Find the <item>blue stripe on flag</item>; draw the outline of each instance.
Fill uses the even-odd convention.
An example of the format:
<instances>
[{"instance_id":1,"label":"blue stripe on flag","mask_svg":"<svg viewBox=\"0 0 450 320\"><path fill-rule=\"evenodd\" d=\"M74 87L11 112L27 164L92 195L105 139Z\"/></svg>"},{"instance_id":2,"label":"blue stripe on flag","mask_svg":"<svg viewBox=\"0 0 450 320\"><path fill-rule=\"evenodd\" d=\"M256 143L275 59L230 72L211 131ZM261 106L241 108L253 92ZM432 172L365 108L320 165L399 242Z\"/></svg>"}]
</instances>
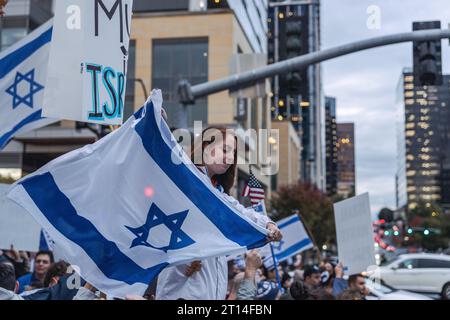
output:
<instances>
[{"instance_id":1,"label":"blue stripe on flag","mask_svg":"<svg viewBox=\"0 0 450 320\"><path fill-rule=\"evenodd\" d=\"M296 215L290 219L289 220L284 222L278 226L279 228L280 229L281 229L293 223L300 221L299 217Z\"/></svg>"},{"instance_id":2,"label":"blue stripe on flag","mask_svg":"<svg viewBox=\"0 0 450 320\"><path fill-rule=\"evenodd\" d=\"M105 276L109 278L124 282L131 285L137 283L149 284L150 282L168 263L159 264L147 269L143 269L127 256L121 252L115 243L106 239L89 220L77 214L76 210L73 206L70 201L59 189L52 175L48 171L46 173L29 178L21 183L29 195L48 221L65 237L80 246L90 257Z\"/></svg>"},{"instance_id":3,"label":"blue stripe on flag","mask_svg":"<svg viewBox=\"0 0 450 320\"><path fill-rule=\"evenodd\" d=\"M0 60L0 78L2 78L17 66L30 57L33 53L39 49L44 45L51 41L52 35L52 27L51 27L35 39L14 51L10 53Z\"/></svg>"},{"instance_id":4,"label":"blue stripe on flag","mask_svg":"<svg viewBox=\"0 0 450 320\"><path fill-rule=\"evenodd\" d=\"M0 137L0 150L4 148L19 129L32 122L45 118L41 117L42 110L38 110L25 118L13 127L12 129L1 136Z\"/></svg>"},{"instance_id":5,"label":"blue stripe on flag","mask_svg":"<svg viewBox=\"0 0 450 320\"><path fill-rule=\"evenodd\" d=\"M151 101L146 105L145 115L134 128L141 138L145 149L151 157L172 181L186 196L223 234L227 238L242 246L253 242L253 245L247 246L249 249L263 246L266 242L266 237L249 223L223 204L221 200L210 190L203 183L184 163L176 164L171 161L171 156L172 150L164 141L162 137L154 115L154 107ZM165 130L165 124L162 124L162 130ZM171 133L163 132L166 136Z\"/></svg>"},{"instance_id":6,"label":"blue stripe on flag","mask_svg":"<svg viewBox=\"0 0 450 320\"><path fill-rule=\"evenodd\" d=\"M303 248L310 244L312 244L311 240L308 238L306 238L301 241L297 243L277 254L276 255L277 260L280 261L281 261L286 258L293 255L294 254L299 251Z\"/></svg>"}]
</instances>

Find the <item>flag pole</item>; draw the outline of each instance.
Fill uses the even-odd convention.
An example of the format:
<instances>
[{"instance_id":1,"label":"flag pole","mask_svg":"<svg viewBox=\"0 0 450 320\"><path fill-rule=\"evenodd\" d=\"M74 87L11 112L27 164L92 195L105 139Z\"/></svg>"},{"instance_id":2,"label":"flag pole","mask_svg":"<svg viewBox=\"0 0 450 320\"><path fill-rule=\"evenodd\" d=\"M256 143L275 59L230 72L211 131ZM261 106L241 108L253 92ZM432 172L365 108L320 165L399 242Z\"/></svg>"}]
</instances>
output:
<instances>
[{"instance_id":1,"label":"flag pole","mask_svg":"<svg viewBox=\"0 0 450 320\"><path fill-rule=\"evenodd\" d=\"M284 291L281 283L281 279L279 274L278 265L278 261L274 252L273 243L274 242L271 242L269 243L270 247L272 256L274 267L276 278L279 290L282 292ZM264 200L261 200L261 202L263 206L263 211L266 216L268 216L268 215L264 202Z\"/></svg>"},{"instance_id":2,"label":"flag pole","mask_svg":"<svg viewBox=\"0 0 450 320\"><path fill-rule=\"evenodd\" d=\"M276 278L279 290L280 290L280 292L284 291L281 284L281 281L278 268L278 261L275 255L273 247L273 243L271 241L270 246L271 252L273 260L275 271Z\"/></svg>"}]
</instances>

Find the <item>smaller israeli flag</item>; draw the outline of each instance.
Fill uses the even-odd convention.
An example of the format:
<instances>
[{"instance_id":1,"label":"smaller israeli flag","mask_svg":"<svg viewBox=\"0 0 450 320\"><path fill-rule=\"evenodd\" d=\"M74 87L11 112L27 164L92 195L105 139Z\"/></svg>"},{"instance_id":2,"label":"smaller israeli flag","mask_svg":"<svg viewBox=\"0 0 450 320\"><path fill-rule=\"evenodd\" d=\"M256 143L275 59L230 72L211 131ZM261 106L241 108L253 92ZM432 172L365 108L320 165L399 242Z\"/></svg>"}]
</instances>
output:
<instances>
[{"instance_id":1,"label":"smaller israeli flag","mask_svg":"<svg viewBox=\"0 0 450 320\"><path fill-rule=\"evenodd\" d=\"M4 148L13 137L18 134L47 125L58 120L42 117L43 98L45 89L50 45L52 34L52 21L49 21L9 48L0 53L0 150Z\"/></svg>"},{"instance_id":2,"label":"smaller israeli flag","mask_svg":"<svg viewBox=\"0 0 450 320\"><path fill-rule=\"evenodd\" d=\"M272 243L273 251L277 261L281 262L305 250L313 248L313 242L309 237L303 224L298 215L294 214L277 222L279 228L283 235L282 241ZM273 264L273 259L272 259L270 246L266 245L261 251L261 255L267 257L264 260L264 264Z\"/></svg>"}]
</instances>

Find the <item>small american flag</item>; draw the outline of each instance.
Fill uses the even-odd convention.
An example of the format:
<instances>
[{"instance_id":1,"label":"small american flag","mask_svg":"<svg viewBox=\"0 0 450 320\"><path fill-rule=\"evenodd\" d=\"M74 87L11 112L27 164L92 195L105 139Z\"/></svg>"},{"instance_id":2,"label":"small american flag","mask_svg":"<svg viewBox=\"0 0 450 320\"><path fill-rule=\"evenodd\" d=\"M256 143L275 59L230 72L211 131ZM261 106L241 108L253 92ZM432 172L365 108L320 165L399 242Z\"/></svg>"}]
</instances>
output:
<instances>
[{"instance_id":1,"label":"small american flag","mask_svg":"<svg viewBox=\"0 0 450 320\"><path fill-rule=\"evenodd\" d=\"M255 205L260 203L264 198L265 197L263 188L259 181L258 181L252 172L250 167L250 173L249 180L243 191L242 196L247 197L245 196L249 196L251 200L252 205Z\"/></svg>"}]
</instances>

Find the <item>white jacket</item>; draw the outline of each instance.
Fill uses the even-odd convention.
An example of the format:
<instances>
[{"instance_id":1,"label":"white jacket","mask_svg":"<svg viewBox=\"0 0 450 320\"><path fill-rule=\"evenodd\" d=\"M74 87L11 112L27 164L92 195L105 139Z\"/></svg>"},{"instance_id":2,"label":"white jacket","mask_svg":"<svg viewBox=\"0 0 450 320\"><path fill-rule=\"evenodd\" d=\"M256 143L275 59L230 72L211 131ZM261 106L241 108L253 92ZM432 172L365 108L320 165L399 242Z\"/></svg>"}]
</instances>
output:
<instances>
[{"instance_id":1,"label":"white jacket","mask_svg":"<svg viewBox=\"0 0 450 320\"><path fill-rule=\"evenodd\" d=\"M156 296L156 300L175 300L179 299L194 300L223 300L226 298L228 278L228 273L227 258L224 256L220 257L213 257L201 260L202 264L200 271L196 272L189 277L185 277L185 272L188 265L171 266L166 268L159 274L157 283ZM269 222L273 222L268 217L261 214L250 208L246 208L239 203L236 199L224 193L223 198L246 216L259 225L265 228Z\"/></svg>"}]
</instances>

